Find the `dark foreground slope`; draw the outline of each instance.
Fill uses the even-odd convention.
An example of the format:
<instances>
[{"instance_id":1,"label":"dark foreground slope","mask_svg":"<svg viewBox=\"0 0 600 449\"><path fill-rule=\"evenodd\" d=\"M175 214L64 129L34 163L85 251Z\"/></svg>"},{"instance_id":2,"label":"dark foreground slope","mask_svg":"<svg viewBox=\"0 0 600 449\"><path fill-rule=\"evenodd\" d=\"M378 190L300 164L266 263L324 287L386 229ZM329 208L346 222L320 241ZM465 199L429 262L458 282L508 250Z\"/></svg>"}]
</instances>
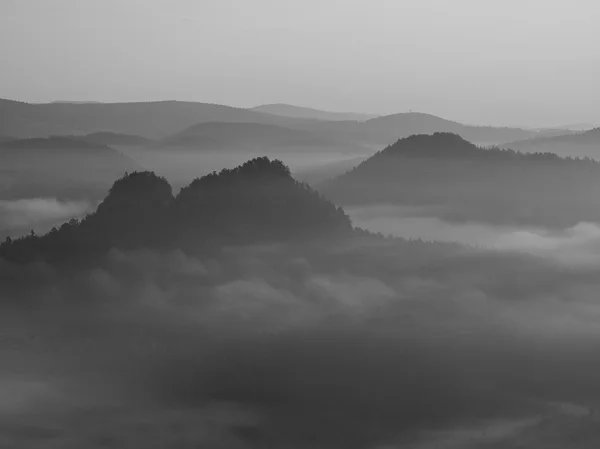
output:
<instances>
[{"instance_id":1,"label":"dark foreground slope","mask_svg":"<svg viewBox=\"0 0 600 449\"><path fill-rule=\"evenodd\" d=\"M524 154L509 150L479 148L454 134L438 133L432 135L415 135L401 140L379 152L349 172L323 185L321 191L330 199L342 205L361 205L392 204L423 207L426 213L449 219L483 221L487 222L555 226L570 226L582 221L600 221L600 163L587 159L564 159L550 153Z\"/></svg>"},{"instance_id":2,"label":"dark foreground slope","mask_svg":"<svg viewBox=\"0 0 600 449\"><path fill-rule=\"evenodd\" d=\"M133 161L107 145L69 137L50 137L13 140L0 144L0 177L2 181L0 188L0 200L45 197L73 199L99 200L103 197L113 181L128 171L134 170L137 166Z\"/></svg>"}]
</instances>

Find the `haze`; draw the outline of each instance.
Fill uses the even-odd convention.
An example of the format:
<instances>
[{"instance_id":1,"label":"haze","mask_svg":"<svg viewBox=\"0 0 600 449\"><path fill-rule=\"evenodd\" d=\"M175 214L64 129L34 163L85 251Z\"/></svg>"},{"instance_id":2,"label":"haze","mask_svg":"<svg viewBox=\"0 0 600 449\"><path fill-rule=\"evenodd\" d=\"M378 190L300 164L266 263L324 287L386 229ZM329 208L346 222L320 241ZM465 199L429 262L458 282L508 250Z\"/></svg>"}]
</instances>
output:
<instances>
[{"instance_id":1,"label":"haze","mask_svg":"<svg viewBox=\"0 0 600 449\"><path fill-rule=\"evenodd\" d=\"M300 1L252 0L102 0L1 0L0 5L0 53L3 69L0 75L0 97L43 103L56 100L139 101L172 99L220 103L242 107L282 102L336 111L352 111L384 114L411 110L425 112L468 123L498 125L543 126L600 121L597 106L600 96L597 80L600 73L599 30L600 4L593 0L510 0L506 1L446 0L306 0Z\"/></svg>"}]
</instances>

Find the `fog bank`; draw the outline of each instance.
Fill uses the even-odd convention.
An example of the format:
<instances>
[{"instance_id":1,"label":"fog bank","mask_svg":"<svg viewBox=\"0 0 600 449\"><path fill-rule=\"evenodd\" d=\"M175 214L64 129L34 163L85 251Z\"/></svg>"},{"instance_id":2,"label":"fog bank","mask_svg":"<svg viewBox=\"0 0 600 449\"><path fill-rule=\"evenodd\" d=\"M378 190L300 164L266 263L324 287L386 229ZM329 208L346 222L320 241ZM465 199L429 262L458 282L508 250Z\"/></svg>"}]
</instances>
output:
<instances>
[{"instance_id":1,"label":"fog bank","mask_svg":"<svg viewBox=\"0 0 600 449\"><path fill-rule=\"evenodd\" d=\"M0 238L7 236L13 237L19 236L32 230L39 234L48 231L51 227L59 225L72 218L79 218L92 211L93 205L87 201L62 201L55 198L26 198L15 200L0 200Z\"/></svg>"}]
</instances>

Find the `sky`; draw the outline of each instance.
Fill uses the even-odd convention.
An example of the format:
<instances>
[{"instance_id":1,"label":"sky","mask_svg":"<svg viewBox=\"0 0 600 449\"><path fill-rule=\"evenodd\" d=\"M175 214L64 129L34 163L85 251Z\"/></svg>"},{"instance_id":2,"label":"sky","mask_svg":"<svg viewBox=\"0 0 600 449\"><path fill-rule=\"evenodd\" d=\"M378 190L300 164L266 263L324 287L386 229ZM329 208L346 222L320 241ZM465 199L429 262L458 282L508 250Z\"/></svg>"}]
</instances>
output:
<instances>
[{"instance_id":1,"label":"sky","mask_svg":"<svg viewBox=\"0 0 600 449\"><path fill-rule=\"evenodd\" d=\"M591 0L0 0L0 97L31 102L66 100L115 102L120 101L186 100L246 107L269 103L287 103L335 111L349 111L385 114L413 110L467 123L490 125L547 126L585 122L600 123L600 1Z\"/></svg>"}]
</instances>

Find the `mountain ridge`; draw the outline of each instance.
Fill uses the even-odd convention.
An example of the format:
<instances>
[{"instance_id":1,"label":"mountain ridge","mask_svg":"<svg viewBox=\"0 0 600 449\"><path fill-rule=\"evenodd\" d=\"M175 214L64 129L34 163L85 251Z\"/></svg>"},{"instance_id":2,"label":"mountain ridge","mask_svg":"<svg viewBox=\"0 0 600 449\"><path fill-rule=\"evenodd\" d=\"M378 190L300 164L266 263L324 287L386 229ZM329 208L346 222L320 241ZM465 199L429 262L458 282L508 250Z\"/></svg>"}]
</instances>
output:
<instances>
[{"instance_id":1,"label":"mountain ridge","mask_svg":"<svg viewBox=\"0 0 600 449\"><path fill-rule=\"evenodd\" d=\"M251 110L288 117L299 118L305 118L329 121L364 121L380 116L377 114L373 114L350 112L336 112L328 111L307 107L298 106L284 103L272 103L256 106L249 109Z\"/></svg>"},{"instance_id":2,"label":"mountain ridge","mask_svg":"<svg viewBox=\"0 0 600 449\"><path fill-rule=\"evenodd\" d=\"M390 144L399 138L418 133L454 132L474 142L485 144L506 142L537 136L536 132L513 128L479 127L464 125L424 113L402 113L378 117L359 122L354 120L328 121L311 118L296 118L280 116L254 110L207 103L172 101L84 104L34 104L0 99L0 133L20 138L27 137L45 137L51 135L78 135L106 131L116 133L137 135L149 139L162 139L196 124L206 122L271 124L311 132L323 138L343 141L348 144L365 145L372 147Z\"/></svg>"}]
</instances>

